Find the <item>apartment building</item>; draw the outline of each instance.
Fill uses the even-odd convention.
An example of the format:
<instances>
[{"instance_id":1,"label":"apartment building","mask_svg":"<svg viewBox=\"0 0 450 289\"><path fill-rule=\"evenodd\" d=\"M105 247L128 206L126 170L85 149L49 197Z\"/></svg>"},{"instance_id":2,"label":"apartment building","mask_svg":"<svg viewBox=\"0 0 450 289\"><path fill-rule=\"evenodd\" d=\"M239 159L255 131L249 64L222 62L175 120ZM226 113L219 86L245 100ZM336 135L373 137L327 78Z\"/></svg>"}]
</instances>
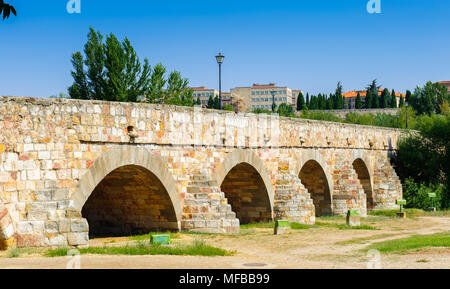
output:
<instances>
[{"instance_id":1,"label":"apartment building","mask_svg":"<svg viewBox=\"0 0 450 289\"><path fill-rule=\"evenodd\" d=\"M219 95L219 92L217 90L213 89L209 89L203 86L201 87L194 87L190 88L193 90L193 96L195 100L200 99L202 106L206 106L210 97L214 98Z\"/></svg>"},{"instance_id":2,"label":"apartment building","mask_svg":"<svg viewBox=\"0 0 450 289\"><path fill-rule=\"evenodd\" d=\"M296 107L296 100L300 90L293 90L288 87L279 87L273 83L268 84L254 84L250 87L239 87L231 89L231 95L233 100L239 101L239 111L252 111L256 109L263 109L270 110L272 107L273 98L272 100L272 92L274 92L274 96L275 104L278 106L284 103Z\"/></svg>"}]
</instances>

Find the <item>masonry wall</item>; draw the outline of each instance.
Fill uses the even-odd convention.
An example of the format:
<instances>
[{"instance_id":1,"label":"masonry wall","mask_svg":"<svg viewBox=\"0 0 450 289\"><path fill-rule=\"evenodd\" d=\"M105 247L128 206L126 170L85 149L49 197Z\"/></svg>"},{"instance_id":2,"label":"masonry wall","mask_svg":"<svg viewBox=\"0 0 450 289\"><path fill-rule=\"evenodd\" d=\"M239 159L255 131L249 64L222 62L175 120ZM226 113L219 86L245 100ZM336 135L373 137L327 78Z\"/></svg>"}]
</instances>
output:
<instances>
[{"instance_id":1,"label":"masonry wall","mask_svg":"<svg viewBox=\"0 0 450 289\"><path fill-rule=\"evenodd\" d=\"M136 163L150 158L159 159L158 163L147 161L150 170L159 172L163 184L173 179L174 187L156 195L170 197L171 202L153 203L155 216L173 208L177 213L177 222L182 229L232 233L237 231L240 222L215 177L231 154L242 149L242 161L250 163L263 178L276 218L286 218L305 223L314 223L314 206L309 194L298 178L302 160L313 154L321 158L320 164L330 177L334 213L343 214L347 208L359 208L365 213L365 193L351 164L355 155L364 155L372 177L375 206L381 208L395 207L395 199L401 197L401 186L388 160L389 154L394 150L402 131L390 129L295 119L283 119L273 116L215 111L191 108L142 104L68 100L0 97L0 213L0 239L4 246L40 246L87 245L89 222L82 215L82 207L100 180L108 175L114 164ZM119 152L97 166L93 165L109 151ZM136 222L127 228L143 229ZM254 165L253 159L261 160L261 165ZM151 203L156 200L150 198L141 202ZM174 225L163 219L158 222Z\"/></svg>"}]
</instances>

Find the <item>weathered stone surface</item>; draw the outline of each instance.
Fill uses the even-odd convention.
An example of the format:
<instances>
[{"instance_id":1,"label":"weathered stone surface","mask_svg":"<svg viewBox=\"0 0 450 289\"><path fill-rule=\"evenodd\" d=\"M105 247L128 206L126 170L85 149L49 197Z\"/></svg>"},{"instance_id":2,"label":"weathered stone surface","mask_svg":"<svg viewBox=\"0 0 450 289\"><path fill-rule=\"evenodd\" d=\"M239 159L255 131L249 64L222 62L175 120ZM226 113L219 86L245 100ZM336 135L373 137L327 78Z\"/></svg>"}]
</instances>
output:
<instances>
[{"instance_id":1,"label":"weathered stone surface","mask_svg":"<svg viewBox=\"0 0 450 289\"><path fill-rule=\"evenodd\" d=\"M401 183L389 161L389 156L402 132L400 130L296 119L285 119L271 116L135 103L0 97L0 246L28 246L87 245L88 230L95 234L97 228L108 226L121 233L147 231L151 228L166 230L191 230L222 233L238 233L240 223L281 219L310 224L314 224L316 214L345 214L350 209L358 209L363 217L369 209L398 208L394 201L402 197Z\"/></svg>"}]
</instances>

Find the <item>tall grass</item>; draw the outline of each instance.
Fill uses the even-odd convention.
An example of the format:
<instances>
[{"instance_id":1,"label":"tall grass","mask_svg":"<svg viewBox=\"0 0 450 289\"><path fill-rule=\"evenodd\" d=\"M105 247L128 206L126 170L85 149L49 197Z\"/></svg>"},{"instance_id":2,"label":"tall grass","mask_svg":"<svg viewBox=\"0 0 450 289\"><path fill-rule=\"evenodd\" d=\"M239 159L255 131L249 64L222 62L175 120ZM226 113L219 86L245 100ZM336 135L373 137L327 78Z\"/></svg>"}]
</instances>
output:
<instances>
[{"instance_id":1,"label":"tall grass","mask_svg":"<svg viewBox=\"0 0 450 289\"><path fill-rule=\"evenodd\" d=\"M191 244L187 245L162 246L156 245L150 245L149 243L140 241L136 244L117 247L116 246L110 247L105 246L101 247L96 247L82 248L78 249L81 254L117 255L181 255L204 256L227 256L232 255L235 253L223 249L210 246L199 240L194 240ZM45 253L45 256L49 257L66 256L70 248L57 248L59 249L50 250Z\"/></svg>"}]
</instances>

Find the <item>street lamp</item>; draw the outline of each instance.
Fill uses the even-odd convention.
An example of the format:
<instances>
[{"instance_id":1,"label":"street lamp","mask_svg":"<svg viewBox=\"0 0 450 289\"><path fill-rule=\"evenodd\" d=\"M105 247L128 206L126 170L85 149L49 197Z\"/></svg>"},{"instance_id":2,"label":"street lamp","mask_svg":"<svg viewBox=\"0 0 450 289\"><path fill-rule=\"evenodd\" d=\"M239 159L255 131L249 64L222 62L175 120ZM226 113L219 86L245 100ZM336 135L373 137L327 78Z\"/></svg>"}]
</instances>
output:
<instances>
[{"instance_id":1,"label":"street lamp","mask_svg":"<svg viewBox=\"0 0 450 289\"><path fill-rule=\"evenodd\" d=\"M271 90L273 91L271 91L272 99L272 113L275 113L276 104L275 103L275 97L276 91Z\"/></svg>"},{"instance_id":2,"label":"street lamp","mask_svg":"<svg viewBox=\"0 0 450 289\"><path fill-rule=\"evenodd\" d=\"M406 129L408 129L408 117L407 112L408 106L408 102L405 102L405 106L406 116Z\"/></svg>"},{"instance_id":3,"label":"street lamp","mask_svg":"<svg viewBox=\"0 0 450 289\"><path fill-rule=\"evenodd\" d=\"M224 61L225 56L224 56L220 53L216 56L214 57L216 58L218 65L219 63L219 108L221 111L222 107L222 102L221 85L221 66Z\"/></svg>"}]
</instances>

